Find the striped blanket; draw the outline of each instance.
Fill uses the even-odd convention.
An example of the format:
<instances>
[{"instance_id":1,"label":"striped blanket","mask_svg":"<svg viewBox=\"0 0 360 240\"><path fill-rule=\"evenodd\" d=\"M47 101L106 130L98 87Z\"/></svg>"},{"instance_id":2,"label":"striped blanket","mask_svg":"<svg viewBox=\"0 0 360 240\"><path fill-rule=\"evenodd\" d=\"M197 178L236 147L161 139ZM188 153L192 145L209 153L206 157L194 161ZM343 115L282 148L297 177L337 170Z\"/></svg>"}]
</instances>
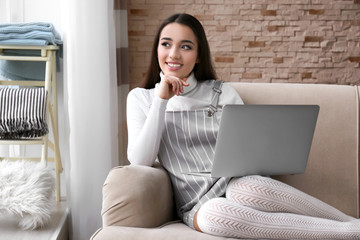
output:
<instances>
[{"instance_id":1,"label":"striped blanket","mask_svg":"<svg viewBox=\"0 0 360 240\"><path fill-rule=\"evenodd\" d=\"M46 105L47 93L44 88L12 88L4 87L0 89L0 139L16 139L40 137L48 133L48 127L46 121Z\"/></svg>"}]
</instances>

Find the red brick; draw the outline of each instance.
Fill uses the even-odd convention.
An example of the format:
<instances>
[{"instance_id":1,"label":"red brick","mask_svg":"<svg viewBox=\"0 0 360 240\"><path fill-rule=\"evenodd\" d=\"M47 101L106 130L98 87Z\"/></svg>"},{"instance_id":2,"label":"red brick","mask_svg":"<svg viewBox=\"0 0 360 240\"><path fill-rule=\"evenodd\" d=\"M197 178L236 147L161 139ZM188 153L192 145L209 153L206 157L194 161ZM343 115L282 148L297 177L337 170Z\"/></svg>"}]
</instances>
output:
<instances>
[{"instance_id":1,"label":"red brick","mask_svg":"<svg viewBox=\"0 0 360 240\"><path fill-rule=\"evenodd\" d=\"M360 62L360 56L350 56L349 59L350 62Z\"/></svg>"},{"instance_id":2,"label":"red brick","mask_svg":"<svg viewBox=\"0 0 360 240\"><path fill-rule=\"evenodd\" d=\"M229 63L233 63L234 62L234 58L232 57L215 57L215 62Z\"/></svg>"},{"instance_id":3,"label":"red brick","mask_svg":"<svg viewBox=\"0 0 360 240\"><path fill-rule=\"evenodd\" d=\"M283 63L283 57L273 57L273 63Z\"/></svg>"},{"instance_id":4,"label":"red brick","mask_svg":"<svg viewBox=\"0 0 360 240\"><path fill-rule=\"evenodd\" d=\"M323 41L323 37L313 36L305 36L305 42L321 42Z\"/></svg>"},{"instance_id":5,"label":"red brick","mask_svg":"<svg viewBox=\"0 0 360 240\"><path fill-rule=\"evenodd\" d=\"M263 41L251 41L248 43L248 47L265 47L265 42Z\"/></svg>"},{"instance_id":6,"label":"red brick","mask_svg":"<svg viewBox=\"0 0 360 240\"><path fill-rule=\"evenodd\" d=\"M262 73L255 73L249 72L245 72L243 73L242 74L242 78L247 79L255 79L262 78Z\"/></svg>"},{"instance_id":7,"label":"red brick","mask_svg":"<svg viewBox=\"0 0 360 240\"><path fill-rule=\"evenodd\" d=\"M130 13L131 15L142 16L147 16L148 14L148 10L144 9L130 9Z\"/></svg>"},{"instance_id":8,"label":"red brick","mask_svg":"<svg viewBox=\"0 0 360 240\"><path fill-rule=\"evenodd\" d=\"M301 79L308 78L312 78L312 72L302 72L301 74L300 72L301 78Z\"/></svg>"},{"instance_id":9,"label":"red brick","mask_svg":"<svg viewBox=\"0 0 360 240\"><path fill-rule=\"evenodd\" d=\"M265 9L261 10L261 15L264 16L276 16L277 14L276 10L263 10Z\"/></svg>"},{"instance_id":10,"label":"red brick","mask_svg":"<svg viewBox=\"0 0 360 240\"><path fill-rule=\"evenodd\" d=\"M274 32L278 31L278 26L267 26L267 30L270 32Z\"/></svg>"},{"instance_id":11,"label":"red brick","mask_svg":"<svg viewBox=\"0 0 360 240\"><path fill-rule=\"evenodd\" d=\"M312 15L323 15L325 12L325 10L323 9L309 9L309 14Z\"/></svg>"}]
</instances>

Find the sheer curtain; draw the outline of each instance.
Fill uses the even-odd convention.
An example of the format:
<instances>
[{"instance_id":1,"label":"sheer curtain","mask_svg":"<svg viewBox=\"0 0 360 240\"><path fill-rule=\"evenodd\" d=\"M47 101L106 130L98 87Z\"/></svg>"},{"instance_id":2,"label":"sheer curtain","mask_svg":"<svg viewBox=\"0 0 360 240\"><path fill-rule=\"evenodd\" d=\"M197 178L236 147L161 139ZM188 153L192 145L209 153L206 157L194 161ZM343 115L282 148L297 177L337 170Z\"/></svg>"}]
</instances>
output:
<instances>
[{"instance_id":1,"label":"sheer curtain","mask_svg":"<svg viewBox=\"0 0 360 240\"><path fill-rule=\"evenodd\" d=\"M102 224L101 214L102 200L102 186L110 169L119 164L119 147L126 146L121 139L119 144L119 128L121 138L125 135L126 140L125 121L125 102L117 103L126 99L128 86L126 81L120 79L127 79L127 39L126 0L120 0L58 0L0 0L0 22L13 22L48 21L53 23L62 36L64 44L62 73L58 77L60 147L64 170L67 202L70 208L71 239L78 240L87 240ZM124 151L120 149L121 155L124 156Z\"/></svg>"},{"instance_id":2,"label":"sheer curtain","mask_svg":"<svg viewBox=\"0 0 360 240\"><path fill-rule=\"evenodd\" d=\"M102 224L101 215L102 193L102 185L111 167L118 165L118 118L116 64L116 49L113 0L79 0L75 1L67 0L62 3L62 15L64 30L64 117L65 127L68 131L63 138L65 147L64 151L69 155L62 157L68 159L65 167L67 182L67 196L71 212L72 240L87 240Z\"/></svg>"},{"instance_id":3,"label":"sheer curtain","mask_svg":"<svg viewBox=\"0 0 360 240\"><path fill-rule=\"evenodd\" d=\"M118 92L118 105L119 137L119 163L123 165L128 163L126 151L127 149L127 139L126 116L126 98L129 91L129 83L128 48L127 7L127 0L114 0L115 25L116 39L116 56Z\"/></svg>"}]
</instances>

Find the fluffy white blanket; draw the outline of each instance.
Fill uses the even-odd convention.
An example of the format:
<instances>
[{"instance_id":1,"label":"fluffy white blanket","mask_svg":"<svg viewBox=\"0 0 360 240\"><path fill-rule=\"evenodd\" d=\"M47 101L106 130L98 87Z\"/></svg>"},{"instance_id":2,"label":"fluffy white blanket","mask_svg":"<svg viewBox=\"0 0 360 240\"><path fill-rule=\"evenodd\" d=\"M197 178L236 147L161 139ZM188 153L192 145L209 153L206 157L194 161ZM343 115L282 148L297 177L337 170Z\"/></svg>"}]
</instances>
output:
<instances>
[{"instance_id":1,"label":"fluffy white blanket","mask_svg":"<svg viewBox=\"0 0 360 240\"><path fill-rule=\"evenodd\" d=\"M23 230L33 230L37 228L45 226L50 221L50 215L54 202L55 179L50 169L40 162L32 162L23 160L19 161L10 161L4 160L0 162L0 215L11 214L18 216L20 218L19 225Z\"/></svg>"}]
</instances>

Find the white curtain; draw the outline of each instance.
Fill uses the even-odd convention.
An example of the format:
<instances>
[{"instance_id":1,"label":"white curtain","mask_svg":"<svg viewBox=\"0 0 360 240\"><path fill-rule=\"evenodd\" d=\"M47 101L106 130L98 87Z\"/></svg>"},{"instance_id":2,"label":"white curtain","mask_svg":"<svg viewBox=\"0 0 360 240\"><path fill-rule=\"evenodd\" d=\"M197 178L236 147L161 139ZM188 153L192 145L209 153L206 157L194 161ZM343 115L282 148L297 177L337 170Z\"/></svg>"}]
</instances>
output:
<instances>
[{"instance_id":1,"label":"white curtain","mask_svg":"<svg viewBox=\"0 0 360 240\"><path fill-rule=\"evenodd\" d=\"M67 181L67 197L71 212L72 240L87 240L102 224L101 214L102 194L102 185L111 167L118 165L118 141L117 98L116 61L116 48L113 13L113 0L76 0L65 0L62 5L62 12L64 40L64 116L65 128L69 131L64 133L63 139L68 142L63 143L64 148L62 152L69 154L62 157L69 160L65 165L65 173Z\"/></svg>"},{"instance_id":2,"label":"white curtain","mask_svg":"<svg viewBox=\"0 0 360 240\"><path fill-rule=\"evenodd\" d=\"M58 74L59 120L61 157L63 162L66 187L66 199L71 211L70 222L71 230L70 235L72 240L88 240L95 231L102 226L101 212L102 200L102 186L110 169L118 164L119 155L118 150L118 91L116 75L116 46L114 20L114 7L113 0L7 0L0 0L0 22L16 22L47 21L52 22L63 37L64 44L62 73Z\"/></svg>"}]
</instances>

